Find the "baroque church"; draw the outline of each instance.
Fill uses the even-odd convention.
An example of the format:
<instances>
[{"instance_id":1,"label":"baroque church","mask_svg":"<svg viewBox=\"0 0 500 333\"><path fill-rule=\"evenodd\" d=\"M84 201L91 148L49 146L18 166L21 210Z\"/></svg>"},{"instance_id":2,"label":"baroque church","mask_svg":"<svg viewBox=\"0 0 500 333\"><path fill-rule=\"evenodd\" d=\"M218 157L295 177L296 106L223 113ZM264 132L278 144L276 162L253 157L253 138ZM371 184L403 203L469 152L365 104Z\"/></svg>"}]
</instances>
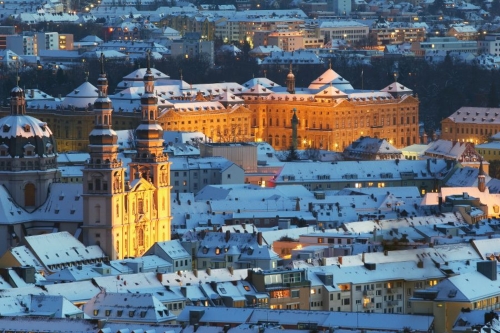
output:
<instances>
[{"instance_id":1,"label":"baroque church","mask_svg":"<svg viewBox=\"0 0 500 333\"><path fill-rule=\"evenodd\" d=\"M89 157L83 170L83 184L64 184L59 182L60 174L57 168L57 154L56 141L46 123L27 115L25 110L26 100L24 91L18 86L11 90L10 97L11 110L9 115L0 120L0 253L4 253L9 248L23 243L24 237L38 234L61 231L68 231L87 245L99 245L111 260L140 256L156 242L170 240L170 163L167 156L163 151L163 131L158 122L157 99L154 94L154 80L148 54L146 74L143 79L145 92L141 98L142 120L136 131L136 144L137 154L129 165L130 170L128 180L126 170L118 155L117 133L112 129L113 106L108 94L108 82L104 67L104 59L101 55L101 72L97 83L98 97L94 103L94 127L89 136Z\"/></svg>"}]
</instances>

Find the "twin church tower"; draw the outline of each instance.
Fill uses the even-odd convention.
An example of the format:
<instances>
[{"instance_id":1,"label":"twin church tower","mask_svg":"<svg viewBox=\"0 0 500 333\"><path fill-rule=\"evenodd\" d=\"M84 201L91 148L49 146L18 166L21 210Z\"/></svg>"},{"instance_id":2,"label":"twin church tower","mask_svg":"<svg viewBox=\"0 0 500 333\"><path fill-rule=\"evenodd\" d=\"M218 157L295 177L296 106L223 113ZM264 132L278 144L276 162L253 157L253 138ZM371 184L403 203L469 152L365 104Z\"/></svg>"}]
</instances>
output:
<instances>
[{"instance_id":1,"label":"twin church tower","mask_svg":"<svg viewBox=\"0 0 500 333\"><path fill-rule=\"evenodd\" d=\"M154 78L150 65L150 56L148 52L147 61L147 69L144 79L144 92L141 98L142 121L136 130L136 155L129 164L130 174L126 183L126 170L118 156L117 134L112 128L112 103L108 95L108 82L104 69L104 58L101 54L101 71L97 86L99 96L94 103L95 125L89 136L89 144L90 158L85 165L83 172L83 242L87 245L98 244L111 259L140 256L156 242L170 239L170 225L171 220L170 209L170 163L167 156L163 151L163 130L157 121L158 115L157 98L154 94Z\"/></svg>"}]
</instances>

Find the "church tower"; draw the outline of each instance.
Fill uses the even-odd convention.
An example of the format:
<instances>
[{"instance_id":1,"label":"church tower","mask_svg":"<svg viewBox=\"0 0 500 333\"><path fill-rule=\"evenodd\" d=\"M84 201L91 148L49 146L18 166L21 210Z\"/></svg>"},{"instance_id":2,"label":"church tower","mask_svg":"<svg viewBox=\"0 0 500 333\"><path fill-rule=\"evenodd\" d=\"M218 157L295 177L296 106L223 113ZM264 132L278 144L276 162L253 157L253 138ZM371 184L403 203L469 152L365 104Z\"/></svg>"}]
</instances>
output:
<instances>
[{"instance_id":1,"label":"church tower","mask_svg":"<svg viewBox=\"0 0 500 333\"><path fill-rule=\"evenodd\" d=\"M130 171L130 191L128 201L129 206L132 206L136 213L134 222L136 234L134 248L135 252L128 255L139 256L155 242L170 240L171 217L170 212L170 163L167 156L163 151L163 130L157 121L158 115L157 98L154 93L154 78L150 65L150 51L147 52L147 69L144 79L144 92L141 98L141 106L142 118L141 123L136 130L136 155L129 165Z\"/></svg>"},{"instance_id":2,"label":"church tower","mask_svg":"<svg viewBox=\"0 0 500 333\"><path fill-rule=\"evenodd\" d=\"M83 173L83 196L84 214L83 219L84 227L83 240L86 245L99 245L111 259L119 259L123 257L121 247L127 232L125 228L124 213L125 188L124 184L125 172L122 162L118 157L117 133L112 129L112 103L107 94L108 86L107 77L104 70L104 57L101 53L101 71L97 85L99 97L94 101L94 127L89 135L89 147L90 157L87 161Z\"/></svg>"},{"instance_id":3,"label":"church tower","mask_svg":"<svg viewBox=\"0 0 500 333\"><path fill-rule=\"evenodd\" d=\"M287 92L291 94L295 94L295 76L292 71L292 64L290 64L290 69L286 79Z\"/></svg>"},{"instance_id":4,"label":"church tower","mask_svg":"<svg viewBox=\"0 0 500 333\"><path fill-rule=\"evenodd\" d=\"M485 192L486 188L486 175L483 168L483 163L482 159L480 159L480 163L478 177L478 188L480 192Z\"/></svg>"}]
</instances>

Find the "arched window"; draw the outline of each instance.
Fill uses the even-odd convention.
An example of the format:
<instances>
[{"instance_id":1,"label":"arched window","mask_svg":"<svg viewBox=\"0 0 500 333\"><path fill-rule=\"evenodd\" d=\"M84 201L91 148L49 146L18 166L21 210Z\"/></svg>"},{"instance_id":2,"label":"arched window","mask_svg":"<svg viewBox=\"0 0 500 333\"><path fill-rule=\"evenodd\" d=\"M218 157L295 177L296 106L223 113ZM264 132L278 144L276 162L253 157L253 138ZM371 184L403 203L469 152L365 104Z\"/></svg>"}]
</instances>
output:
<instances>
[{"instance_id":1,"label":"arched window","mask_svg":"<svg viewBox=\"0 0 500 333\"><path fill-rule=\"evenodd\" d=\"M137 231L137 235L138 245L139 247L143 247L144 245L144 230L141 228L140 227Z\"/></svg>"},{"instance_id":2,"label":"arched window","mask_svg":"<svg viewBox=\"0 0 500 333\"><path fill-rule=\"evenodd\" d=\"M281 143L282 141L282 146L286 146L286 137L284 134L282 137Z\"/></svg>"},{"instance_id":3,"label":"arched window","mask_svg":"<svg viewBox=\"0 0 500 333\"><path fill-rule=\"evenodd\" d=\"M25 185L24 192L24 196L25 206L28 207L35 206L35 193L36 193L35 189L35 185L33 183L29 183Z\"/></svg>"},{"instance_id":4,"label":"arched window","mask_svg":"<svg viewBox=\"0 0 500 333\"><path fill-rule=\"evenodd\" d=\"M149 114L149 118L150 120L154 120L154 111L150 111Z\"/></svg>"},{"instance_id":5,"label":"arched window","mask_svg":"<svg viewBox=\"0 0 500 333\"><path fill-rule=\"evenodd\" d=\"M272 135L269 135L268 138L268 142L271 146L273 144L273 140Z\"/></svg>"},{"instance_id":6,"label":"arched window","mask_svg":"<svg viewBox=\"0 0 500 333\"><path fill-rule=\"evenodd\" d=\"M275 146L279 146L279 137L277 134L275 137Z\"/></svg>"}]
</instances>

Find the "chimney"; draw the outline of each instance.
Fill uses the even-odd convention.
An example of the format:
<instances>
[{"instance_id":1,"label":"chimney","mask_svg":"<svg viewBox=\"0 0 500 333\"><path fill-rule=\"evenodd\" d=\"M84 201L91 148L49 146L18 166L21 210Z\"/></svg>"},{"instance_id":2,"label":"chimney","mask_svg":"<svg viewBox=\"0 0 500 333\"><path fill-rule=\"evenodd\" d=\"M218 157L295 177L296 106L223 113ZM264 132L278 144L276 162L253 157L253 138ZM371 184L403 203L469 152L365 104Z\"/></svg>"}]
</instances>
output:
<instances>
[{"instance_id":1,"label":"chimney","mask_svg":"<svg viewBox=\"0 0 500 333\"><path fill-rule=\"evenodd\" d=\"M384 255L387 256L388 256L388 251L386 250L384 250Z\"/></svg>"},{"instance_id":2,"label":"chimney","mask_svg":"<svg viewBox=\"0 0 500 333\"><path fill-rule=\"evenodd\" d=\"M492 281L496 281L497 279L497 261L483 261L481 262L477 262L477 271L482 274L486 277L490 279Z\"/></svg>"},{"instance_id":3,"label":"chimney","mask_svg":"<svg viewBox=\"0 0 500 333\"><path fill-rule=\"evenodd\" d=\"M296 201L296 205L295 209L296 211L300 211L300 200L297 196Z\"/></svg>"},{"instance_id":4,"label":"chimney","mask_svg":"<svg viewBox=\"0 0 500 333\"><path fill-rule=\"evenodd\" d=\"M263 242L262 232L258 232L257 235L257 242L259 246L262 246Z\"/></svg>"},{"instance_id":5,"label":"chimney","mask_svg":"<svg viewBox=\"0 0 500 333\"><path fill-rule=\"evenodd\" d=\"M234 270L233 266L229 266L228 268L228 272L229 270L230 275L234 275Z\"/></svg>"},{"instance_id":6,"label":"chimney","mask_svg":"<svg viewBox=\"0 0 500 333\"><path fill-rule=\"evenodd\" d=\"M363 252L362 255L362 262L365 263L365 252Z\"/></svg>"},{"instance_id":7,"label":"chimney","mask_svg":"<svg viewBox=\"0 0 500 333\"><path fill-rule=\"evenodd\" d=\"M197 269L193 269L193 271L192 271L194 276L197 277L198 277L198 273Z\"/></svg>"},{"instance_id":8,"label":"chimney","mask_svg":"<svg viewBox=\"0 0 500 333\"><path fill-rule=\"evenodd\" d=\"M161 283L163 282L163 273L157 273L156 276L157 280Z\"/></svg>"},{"instance_id":9,"label":"chimney","mask_svg":"<svg viewBox=\"0 0 500 333\"><path fill-rule=\"evenodd\" d=\"M225 236L225 240L227 244L228 243L230 239L230 230L226 230Z\"/></svg>"},{"instance_id":10,"label":"chimney","mask_svg":"<svg viewBox=\"0 0 500 333\"><path fill-rule=\"evenodd\" d=\"M339 258L338 256L338 261L341 266L343 263L343 258L341 255ZM363 263L364 261L364 252L363 254Z\"/></svg>"},{"instance_id":11,"label":"chimney","mask_svg":"<svg viewBox=\"0 0 500 333\"><path fill-rule=\"evenodd\" d=\"M424 262L421 260L420 259L417 263L417 267L420 268L424 268Z\"/></svg>"},{"instance_id":12,"label":"chimney","mask_svg":"<svg viewBox=\"0 0 500 333\"><path fill-rule=\"evenodd\" d=\"M211 268L207 268L206 270L206 274L210 276L211 274Z\"/></svg>"}]
</instances>

